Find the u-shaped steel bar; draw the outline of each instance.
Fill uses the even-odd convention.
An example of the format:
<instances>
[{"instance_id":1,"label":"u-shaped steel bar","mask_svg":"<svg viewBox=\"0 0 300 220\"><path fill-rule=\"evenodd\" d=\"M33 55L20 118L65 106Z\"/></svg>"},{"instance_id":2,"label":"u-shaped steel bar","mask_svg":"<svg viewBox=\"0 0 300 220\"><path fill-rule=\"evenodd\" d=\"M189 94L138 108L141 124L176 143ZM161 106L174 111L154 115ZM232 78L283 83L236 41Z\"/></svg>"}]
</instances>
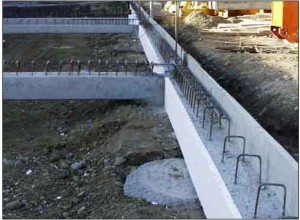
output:
<instances>
[{"instance_id":1,"label":"u-shaped steel bar","mask_svg":"<svg viewBox=\"0 0 300 220\"><path fill-rule=\"evenodd\" d=\"M225 151L226 149L226 144L229 139L230 137L230 139L233 138L242 139L243 141L243 154L245 154L245 151L246 141L245 137L241 136L233 135L228 135L230 136L226 136L224 140L223 150L222 155L222 162L224 162ZM243 159L244 161L244 158Z\"/></svg>"},{"instance_id":2,"label":"u-shaped steel bar","mask_svg":"<svg viewBox=\"0 0 300 220\"><path fill-rule=\"evenodd\" d=\"M257 216L257 212L259 200L261 188L264 186L271 186L282 187L284 191L283 200L282 212L282 216L285 216L286 197L287 189L286 191L286 186L284 184L276 183L263 183L259 185L257 193L255 208L254 213L254 218L258 217Z\"/></svg>"},{"instance_id":3,"label":"u-shaped steel bar","mask_svg":"<svg viewBox=\"0 0 300 220\"><path fill-rule=\"evenodd\" d=\"M238 169L239 165L240 158L243 157L243 161L245 157L251 157L258 158L259 162L259 184L261 184L262 174L262 160L260 155L250 154L240 154L237 158L236 166L235 177L234 183L236 184L237 182Z\"/></svg>"}]
</instances>

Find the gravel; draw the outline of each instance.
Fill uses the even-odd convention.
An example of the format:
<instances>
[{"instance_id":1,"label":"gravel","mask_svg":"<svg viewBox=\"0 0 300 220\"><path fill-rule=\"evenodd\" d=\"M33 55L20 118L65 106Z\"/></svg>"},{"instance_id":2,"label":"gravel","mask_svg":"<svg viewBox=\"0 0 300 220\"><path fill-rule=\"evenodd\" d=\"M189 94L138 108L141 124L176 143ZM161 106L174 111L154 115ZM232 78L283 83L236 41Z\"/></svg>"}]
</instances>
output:
<instances>
[{"instance_id":1,"label":"gravel","mask_svg":"<svg viewBox=\"0 0 300 220\"><path fill-rule=\"evenodd\" d=\"M136 198L143 199L154 204L177 206L195 206L199 205L199 201L196 192L192 183L187 169L185 163L183 159L165 159L163 160L158 160L149 162L142 165L137 169L133 171L127 176L126 181L124 185L124 194L127 196Z\"/></svg>"}]
</instances>

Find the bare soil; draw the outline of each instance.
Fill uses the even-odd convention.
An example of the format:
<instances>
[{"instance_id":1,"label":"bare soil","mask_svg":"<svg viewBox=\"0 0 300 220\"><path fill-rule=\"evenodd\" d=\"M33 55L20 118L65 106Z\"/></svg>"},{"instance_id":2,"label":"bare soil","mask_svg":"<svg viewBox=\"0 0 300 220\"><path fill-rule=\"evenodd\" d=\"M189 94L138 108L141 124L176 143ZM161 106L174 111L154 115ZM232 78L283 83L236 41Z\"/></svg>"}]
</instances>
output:
<instances>
[{"instance_id":1,"label":"bare soil","mask_svg":"<svg viewBox=\"0 0 300 220\"><path fill-rule=\"evenodd\" d=\"M141 200L125 197L123 193L123 185L128 174L142 164L152 160L182 157L180 149L168 118L163 109L153 109L138 101L71 101L3 101L3 218L9 219L22 218L30 219L39 218L55 219L62 218L148 218L205 218L201 207L197 208L169 207L152 204ZM97 35L4 35L3 55L5 60L19 60L74 59L86 60L91 59L105 59L109 58L142 60L146 58L139 42L135 36L115 34Z\"/></svg>"},{"instance_id":2,"label":"bare soil","mask_svg":"<svg viewBox=\"0 0 300 220\"><path fill-rule=\"evenodd\" d=\"M3 60L12 61L18 60L23 61L30 61L34 60L38 61L57 60L71 60L71 59L84 61L101 59L104 60L133 60L144 61L146 58L141 45L139 41L135 35L125 34L4 34L3 37L4 42L3 45Z\"/></svg>"},{"instance_id":3,"label":"bare soil","mask_svg":"<svg viewBox=\"0 0 300 220\"><path fill-rule=\"evenodd\" d=\"M5 101L3 107L3 218L94 218L201 218L205 217L201 208L168 207L152 204L141 200L125 197L123 193L123 184L128 174L142 164L146 162L158 159L182 157L180 149L168 118L163 109L153 109L138 101ZM80 162L83 168L76 170L72 168L72 164Z\"/></svg>"}]
</instances>

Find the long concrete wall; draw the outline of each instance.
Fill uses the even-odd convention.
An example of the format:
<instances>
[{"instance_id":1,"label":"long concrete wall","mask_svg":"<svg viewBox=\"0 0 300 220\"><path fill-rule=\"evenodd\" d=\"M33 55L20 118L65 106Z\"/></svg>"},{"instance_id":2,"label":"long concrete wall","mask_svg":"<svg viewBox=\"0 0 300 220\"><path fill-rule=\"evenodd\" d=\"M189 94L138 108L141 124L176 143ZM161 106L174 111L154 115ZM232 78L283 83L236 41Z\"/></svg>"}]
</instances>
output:
<instances>
[{"instance_id":1,"label":"long concrete wall","mask_svg":"<svg viewBox=\"0 0 300 220\"><path fill-rule=\"evenodd\" d=\"M62 73L60 76L54 75L45 76L44 73L35 73L32 77L30 73L21 73L17 76L11 73L4 73L3 78L3 98L7 100L19 100L42 99L52 100L59 99L124 99L122 100L139 99L144 100L153 105L163 105L164 101L164 77L156 75L150 76L126 76L119 73L119 76L97 76L97 73L91 73L91 75L70 76Z\"/></svg>"},{"instance_id":2,"label":"long concrete wall","mask_svg":"<svg viewBox=\"0 0 300 220\"><path fill-rule=\"evenodd\" d=\"M263 170L262 174L263 182L281 183L286 185L287 189L287 204L286 206L287 212L295 216L298 216L298 164L278 142L243 108L240 104L217 83L201 66L192 56L188 55L187 58L188 67L191 71L207 89L208 91L212 91L213 98L218 102L231 118L231 134L240 135L244 136L246 139L246 153L257 154L262 157ZM251 165L258 172L259 168L257 164L254 160ZM278 195L282 196L282 190L274 188L274 189Z\"/></svg>"},{"instance_id":3,"label":"long concrete wall","mask_svg":"<svg viewBox=\"0 0 300 220\"><path fill-rule=\"evenodd\" d=\"M206 149L193 124L180 98L174 88L169 78L165 78L165 109L168 115L178 141L196 191L207 218L226 218L231 219L242 218L234 203L211 157ZM160 55L156 53L156 49L151 43L150 37L146 32L145 28L140 25L139 30L139 37L147 58L151 62L156 62L163 63L164 61ZM162 66L158 69L160 73L165 73L170 70L168 66Z\"/></svg>"},{"instance_id":4,"label":"long concrete wall","mask_svg":"<svg viewBox=\"0 0 300 220\"><path fill-rule=\"evenodd\" d=\"M165 109L169 117L176 134L177 139L179 143L194 186L200 200L206 216L208 218L214 218L231 219L242 218L219 172L196 130L196 129L184 105L169 78L165 78Z\"/></svg>"},{"instance_id":5,"label":"long concrete wall","mask_svg":"<svg viewBox=\"0 0 300 220\"><path fill-rule=\"evenodd\" d=\"M214 98L229 115L231 119L231 134L240 135L244 136L246 139L246 153L261 154L263 166L263 182L272 182L285 184L287 188L287 198L286 211L291 215L298 216L298 164L274 138L270 136L244 108L229 94L209 75L193 57L188 54L178 44L178 56L182 59L186 59L187 64L189 69L207 89L208 91L212 90L212 94ZM142 12L152 25L171 47L175 50L175 40L143 10ZM281 189L274 188L274 190L281 200L282 191ZM258 173L258 165L253 162L251 164L254 169Z\"/></svg>"},{"instance_id":6,"label":"long concrete wall","mask_svg":"<svg viewBox=\"0 0 300 220\"><path fill-rule=\"evenodd\" d=\"M8 18L3 20L3 33L7 34L28 33L132 33L136 33L138 29L138 21L134 19L120 18L69 18L18 18Z\"/></svg>"}]
</instances>

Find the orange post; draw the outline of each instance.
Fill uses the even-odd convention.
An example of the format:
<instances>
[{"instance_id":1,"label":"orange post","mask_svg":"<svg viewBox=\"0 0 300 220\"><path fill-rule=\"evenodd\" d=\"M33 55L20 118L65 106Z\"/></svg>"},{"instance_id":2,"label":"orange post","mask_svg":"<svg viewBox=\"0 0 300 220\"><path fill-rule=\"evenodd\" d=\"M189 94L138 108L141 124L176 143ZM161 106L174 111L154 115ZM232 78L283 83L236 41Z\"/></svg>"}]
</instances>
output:
<instances>
[{"instance_id":1,"label":"orange post","mask_svg":"<svg viewBox=\"0 0 300 220\"><path fill-rule=\"evenodd\" d=\"M299 5L298 1L294 1L290 2L273 2L272 13L272 23L271 30L277 37L281 39L285 39L292 43L297 42L299 41L298 34L298 28L299 30L298 23L298 9Z\"/></svg>"}]
</instances>

